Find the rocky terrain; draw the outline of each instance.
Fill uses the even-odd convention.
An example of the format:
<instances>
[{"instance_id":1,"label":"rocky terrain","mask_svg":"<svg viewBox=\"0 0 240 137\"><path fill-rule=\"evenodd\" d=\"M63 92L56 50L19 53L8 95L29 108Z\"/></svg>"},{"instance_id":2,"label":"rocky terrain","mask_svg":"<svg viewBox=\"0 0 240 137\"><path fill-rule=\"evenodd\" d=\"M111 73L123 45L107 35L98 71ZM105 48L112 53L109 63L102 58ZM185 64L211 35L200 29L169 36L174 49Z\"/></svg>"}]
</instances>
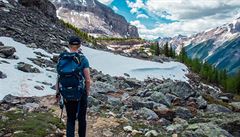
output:
<instances>
[{"instance_id":1,"label":"rocky terrain","mask_svg":"<svg viewBox=\"0 0 240 137\"><path fill-rule=\"evenodd\" d=\"M57 0L50 0L53 2L57 9L57 13L58 17L72 24L86 32L87 32L91 34L96 37L102 36L115 37L121 37L138 38L139 36L138 31L136 27L129 24L123 16L117 14L110 8L96 0L77 0L73 1Z\"/></svg>"},{"instance_id":2,"label":"rocky terrain","mask_svg":"<svg viewBox=\"0 0 240 137\"><path fill-rule=\"evenodd\" d=\"M88 133L89 137L101 137L103 136L108 137L117 136L115 137L136 136L170 136L203 137L207 136L212 137L216 137L220 136L227 137L240 136L240 118L239 120L240 103L237 98L230 94L222 94L214 88L205 85L193 83L189 84L184 82L168 80L148 79L144 81L139 81L135 79L119 77L111 77L95 70L91 70L93 83L91 89L91 94L88 98L89 103L88 116ZM12 126L6 128L6 124L12 123L14 120L26 122L21 115L27 116L37 114L36 119L41 121L41 115L49 114L49 119L44 119L50 121L50 131L42 131L45 136L65 136L64 127L56 121L56 118L60 114L60 110L55 102L54 96L38 97L18 97L6 95L0 104L1 113L0 124L1 129L0 132L1 136L26 135L29 128L26 127L20 128ZM64 122L66 117L64 113ZM12 115L16 113L20 115ZM36 123L40 123L38 120Z\"/></svg>"},{"instance_id":3,"label":"rocky terrain","mask_svg":"<svg viewBox=\"0 0 240 137\"><path fill-rule=\"evenodd\" d=\"M189 73L189 81L176 81L169 79L160 79L149 78L143 81L136 80L127 76L123 77L114 77L102 73L94 69L91 69L92 84L91 89L91 94L88 98L89 103L88 114L88 137L102 137L151 136L176 136L191 137L217 137L221 136L226 137L240 136L240 97L236 95L228 93L222 93L220 89L216 87L203 84L199 81L199 77ZM10 93L14 90L19 90L19 96L6 95L0 102L0 136L8 137L13 136L65 136L65 126L66 116L64 113L63 124L58 121L60 110L55 102L54 91L54 85L56 73L54 69L57 61L57 53L63 51L68 36L74 34L71 30L66 29L58 20L55 14L48 11L55 10L53 5L45 0L34 0L30 1L24 0L0 0L0 40L5 41L0 44L0 83L1 95L6 92ZM36 95L36 96L47 93L52 95L41 97L23 97L31 93ZM15 81L16 85L6 86L10 83ZM14 46L4 44L8 42L14 44ZM11 38L19 42L24 44L15 43ZM47 10L44 8L51 8Z\"/></svg>"},{"instance_id":4,"label":"rocky terrain","mask_svg":"<svg viewBox=\"0 0 240 137\"><path fill-rule=\"evenodd\" d=\"M177 52L179 52L181 48L181 45L185 47L189 57L194 58L198 58L209 63L214 65L218 68L227 70L229 74L236 74L238 71L240 67L240 52L239 48L240 36L240 17L232 22L223 25L200 33L198 33L189 37L184 36L180 35L172 38L159 38L158 40L160 43L162 45L167 42L176 49Z\"/></svg>"}]
</instances>

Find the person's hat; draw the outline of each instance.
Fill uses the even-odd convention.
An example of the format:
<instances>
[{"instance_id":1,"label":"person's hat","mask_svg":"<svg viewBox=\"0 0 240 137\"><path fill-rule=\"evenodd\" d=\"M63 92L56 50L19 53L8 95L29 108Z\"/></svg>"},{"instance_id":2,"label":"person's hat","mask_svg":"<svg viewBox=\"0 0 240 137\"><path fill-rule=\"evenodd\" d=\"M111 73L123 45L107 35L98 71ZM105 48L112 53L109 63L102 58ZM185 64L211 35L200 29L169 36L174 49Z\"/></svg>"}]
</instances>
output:
<instances>
[{"instance_id":1,"label":"person's hat","mask_svg":"<svg viewBox=\"0 0 240 137\"><path fill-rule=\"evenodd\" d=\"M81 39L79 37L75 36L71 36L69 39L69 44L72 45L80 45L81 43Z\"/></svg>"}]
</instances>

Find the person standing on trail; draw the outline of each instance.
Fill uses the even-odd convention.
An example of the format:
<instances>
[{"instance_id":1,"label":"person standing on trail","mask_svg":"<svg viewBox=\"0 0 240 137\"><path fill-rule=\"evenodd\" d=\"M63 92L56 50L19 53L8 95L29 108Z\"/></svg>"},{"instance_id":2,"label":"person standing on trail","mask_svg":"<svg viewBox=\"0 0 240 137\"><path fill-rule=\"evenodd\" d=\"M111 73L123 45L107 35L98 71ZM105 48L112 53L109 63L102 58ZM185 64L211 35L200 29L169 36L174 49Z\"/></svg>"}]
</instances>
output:
<instances>
[{"instance_id":1,"label":"person standing on trail","mask_svg":"<svg viewBox=\"0 0 240 137\"><path fill-rule=\"evenodd\" d=\"M75 121L77 118L78 122L78 131L79 137L85 137L86 135L86 125L87 99L90 93L90 76L89 63L87 58L81 53L79 49L81 44L81 41L79 37L73 36L69 38L69 48L70 52L64 52L60 54L59 59L57 66L58 77L56 87L57 92L56 97L58 101L59 101L61 97L66 107L67 117L67 129L66 133L67 137L74 137L75 135Z\"/></svg>"}]
</instances>

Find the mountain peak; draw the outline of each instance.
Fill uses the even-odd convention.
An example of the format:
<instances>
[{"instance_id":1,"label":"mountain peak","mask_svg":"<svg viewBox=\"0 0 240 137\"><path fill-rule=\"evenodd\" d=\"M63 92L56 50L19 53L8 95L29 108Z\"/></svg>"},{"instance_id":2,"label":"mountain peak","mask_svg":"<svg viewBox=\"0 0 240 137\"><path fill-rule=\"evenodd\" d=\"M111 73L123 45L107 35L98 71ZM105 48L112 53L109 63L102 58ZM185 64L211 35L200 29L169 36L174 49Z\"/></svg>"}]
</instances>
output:
<instances>
[{"instance_id":1,"label":"mountain peak","mask_svg":"<svg viewBox=\"0 0 240 137\"><path fill-rule=\"evenodd\" d=\"M116 14L112 9L96 0L67 0L69 1L63 0L51 0L54 5L56 6L57 10L57 14L59 18L63 19L63 20L72 24L93 36L98 36L119 37L125 37L138 38L139 36L137 28L134 26L130 25L123 16Z\"/></svg>"}]
</instances>

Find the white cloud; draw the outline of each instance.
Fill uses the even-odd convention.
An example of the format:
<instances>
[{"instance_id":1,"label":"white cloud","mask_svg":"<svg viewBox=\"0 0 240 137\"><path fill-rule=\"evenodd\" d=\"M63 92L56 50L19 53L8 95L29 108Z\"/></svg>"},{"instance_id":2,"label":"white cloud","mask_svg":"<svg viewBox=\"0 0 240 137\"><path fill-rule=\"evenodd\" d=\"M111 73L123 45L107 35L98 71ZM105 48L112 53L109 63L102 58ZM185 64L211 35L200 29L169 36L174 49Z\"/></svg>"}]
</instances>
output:
<instances>
[{"instance_id":1,"label":"white cloud","mask_svg":"<svg viewBox=\"0 0 240 137\"><path fill-rule=\"evenodd\" d=\"M114 1L112 0L97 0L100 2L106 5L108 5L112 3Z\"/></svg>"},{"instance_id":2,"label":"white cloud","mask_svg":"<svg viewBox=\"0 0 240 137\"><path fill-rule=\"evenodd\" d=\"M114 7L112 8L116 13L119 9L115 6L112 6Z\"/></svg>"},{"instance_id":3,"label":"white cloud","mask_svg":"<svg viewBox=\"0 0 240 137\"><path fill-rule=\"evenodd\" d=\"M136 0L136 2L132 2L128 0L126 1L129 8L130 6L131 10L130 12L133 14L133 13L137 13L139 9L143 8L145 6L142 0Z\"/></svg>"},{"instance_id":4,"label":"white cloud","mask_svg":"<svg viewBox=\"0 0 240 137\"><path fill-rule=\"evenodd\" d=\"M136 18L143 18L148 19L150 17L145 14L138 14Z\"/></svg>"},{"instance_id":5,"label":"white cloud","mask_svg":"<svg viewBox=\"0 0 240 137\"><path fill-rule=\"evenodd\" d=\"M234 17L233 15L232 18L230 18L221 19L221 21L220 21L216 18L209 17L205 17L200 19L196 19L192 20L175 22L167 24L158 24L155 28L151 29L149 29L145 26L138 20L137 20L130 22L131 24L136 26L138 29L140 36L140 37L148 39L154 39L160 37L158 36L165 37L172 37L180 34L189 36L206 30L220 26L226 23L232 22L235 19L240 16L240 14L239 14Z\"/></svg>"},{"instance_id":6,"label":"white cloud","mask_svg":"<svg viewBox=\"0 0 240 137\"><path fill-rule=\"evenodd\" d=\"M146 3L146 9L151 12L162 17L164 17L175 20L179 20L198 19L202 17L211 16L212 16L216 14L222 14L223 16L229 13L237 10L240 9L240 1L238 0L188 0L148 0ZM166 12L170 14L165 15Z\"/></svg>"},{"instance_id":7,"label":"white cloud","mask_svg":"<svg viewBox=\"0 0 240 137\"><path fill-rule=\"evenodd\" d=\"M191 35L200 32L219 26L232 21L240 16L240 0L208 0L210 1L204 0L148 0L144 3L140 0L140 6L136 6L137 1L135 2L128 2L128 6L135 12L133 13L138 13L137 19L140 14L138 12L141 8L147 11L150 17L154 16L161 17L173 20L177 20L177 22L161 24L157 24L155 28L150 29L143 25L140 21L137 20L130 23L138 27L141 38L142 37L150 39L156 38L160 36L165 37L169 36L172 37L179 34L187 35Z\"/></svg>"}]
</instances>

